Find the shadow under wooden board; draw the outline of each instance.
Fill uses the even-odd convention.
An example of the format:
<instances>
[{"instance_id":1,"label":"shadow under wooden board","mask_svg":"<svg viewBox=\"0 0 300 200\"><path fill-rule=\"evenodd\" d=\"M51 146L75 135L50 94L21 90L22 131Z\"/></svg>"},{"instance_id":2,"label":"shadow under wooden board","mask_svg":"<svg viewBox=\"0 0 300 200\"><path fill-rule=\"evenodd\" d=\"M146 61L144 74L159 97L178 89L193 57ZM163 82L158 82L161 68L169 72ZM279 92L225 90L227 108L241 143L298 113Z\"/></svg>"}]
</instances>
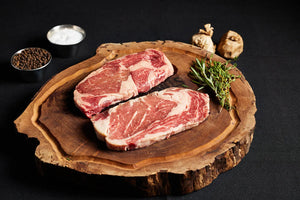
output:
<instances>
[{"instance_id":1,"label":"shadow under wooden board","mask_svg":"<svg viewBox=\"0 0 300 200\"><path fill-rule=\"evenodd\" d=\"M223 108L220 112L220 107L215 99L211 96L209 117L198 126L180 133L150 146L133 151L121 152L109 150L104 143L97 140L91 122L76 107L73 101L73 93L75 85L91 72L99 68L106 62L113 59L150 48L154 48L164 52L175 68L175 74L149 92L175 86L180 87L184 84L193 89L197 89L196 85L191 82L188 74L191 65L195 58L203 58L212 56L206 51L185 43L170 41L156 41L152 42L107 43L98 47L96 55L63 71L55 76L42 87L33 100L15 122L18 131L27 135L38 139L40 143L37 147L35 155L42 162L69 168L86 174L105 175L122 178L149 196L167 194L182 194L201 189L211 183L219 174L232 168L237 165L249 150L255 125L255 119L254 115L256 111L255 96L250 85L238 69L231 69L231 73L243 76L232 83L231 90L232 102L236 109L229 112ZM212 60L226 61L222 58L213 54Z\"/></svg>"}]
</instances>

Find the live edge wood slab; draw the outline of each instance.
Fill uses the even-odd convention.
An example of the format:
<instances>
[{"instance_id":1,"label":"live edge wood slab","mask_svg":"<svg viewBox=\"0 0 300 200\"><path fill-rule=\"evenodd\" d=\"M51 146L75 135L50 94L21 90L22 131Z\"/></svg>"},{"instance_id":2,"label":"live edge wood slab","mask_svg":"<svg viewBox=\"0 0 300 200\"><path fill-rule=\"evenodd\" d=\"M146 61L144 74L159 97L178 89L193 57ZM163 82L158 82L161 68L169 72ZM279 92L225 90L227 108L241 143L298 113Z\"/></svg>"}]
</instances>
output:
<instances>
[{"instance_id":1,"label":"live edge wood slab","mask_svg":"<svg viewBox=\"0 0 300 200\"><path fill-rule=\"evenodd\" d=\"M175 74L164 82L152 90L160 90L167 87L174 86L180 87L184 84L193 89L198 87L192 83L187 75L191 64L197 58L211 57L211 54L206 51L185 43L170 41L156 41L154 42L132 42L119 44L113 43L102 44L97 50L95 56L68 68L55 76L43 86L25 110L15 121L18 132L25 134L29 137L37 138L39 142L35 152L36 157L42 162L72 169L85 174L95 175L104 175L122 179L147 195L184 194L198 190L210 184L221 173L235 167L248 152L252 141L255 124L255 116L256 109L255 96L249 84L237 68L230 72L242 76L231 85L232 104L237 108L229 112L219 106L216 100L211 95L210 112L208 119L197 127L188 130L145 148L124 152L113 151L106 148L105 144L97 140L90 121L77 109L73 102L73 91L76 84L92 71L100 67L106 62L121 56L144 50L148 48L154 48L164 52L175 68ZM212 60L226 61L217 55L213 55Z\"/></svg>"}]
</instances>

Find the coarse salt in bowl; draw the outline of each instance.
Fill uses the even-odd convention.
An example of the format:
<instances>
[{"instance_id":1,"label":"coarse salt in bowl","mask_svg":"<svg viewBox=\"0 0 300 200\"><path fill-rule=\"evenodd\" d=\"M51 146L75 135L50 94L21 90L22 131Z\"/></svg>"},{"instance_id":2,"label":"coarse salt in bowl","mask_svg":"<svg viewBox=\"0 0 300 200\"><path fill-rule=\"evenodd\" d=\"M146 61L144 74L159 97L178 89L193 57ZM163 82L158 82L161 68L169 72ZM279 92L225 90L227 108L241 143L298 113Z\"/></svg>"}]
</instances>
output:
<instances>
[{"instance_id":1,"label":"coarse salt in bowl","mask_svg":"<svg viewBox=\"0 0 300 200\"><path fill-rule=\"evenodd\" d=\"M86 34L84 30L80 27L75 25L67 24L63 24L65 25L59 25L54 27L48 31L47 36L48 41L51 43L55 54L61 57L69 57L73 56L77 54L78 46L83 40L85 38Z\"/></svg>"}]
</instances>

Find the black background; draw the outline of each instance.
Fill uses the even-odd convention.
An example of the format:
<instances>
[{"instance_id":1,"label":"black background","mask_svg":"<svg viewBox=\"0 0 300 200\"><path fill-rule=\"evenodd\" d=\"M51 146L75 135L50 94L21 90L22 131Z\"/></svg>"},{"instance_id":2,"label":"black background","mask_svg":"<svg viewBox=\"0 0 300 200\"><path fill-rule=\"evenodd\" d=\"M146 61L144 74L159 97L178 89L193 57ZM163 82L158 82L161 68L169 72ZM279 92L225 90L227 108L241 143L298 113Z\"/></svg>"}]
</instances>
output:
<instances>
[{"instance_id":1,"label":"black background","mask_svg":"<svg viewBox=\"0 0 300 200\"><path fill-rule=\"evenodd\" d=\"M287 1L219 1L212 0L204 1L171 1L167 0L155 1L87 1L67 0L39 1L1 1L0 10L1 34L0 53L1 74L0 81L0 117L1 121L0 170L0 199L140 199L129 191L104 182L96 186L98 190L61 177L49 176L41 176L37 171L34 156L34 149L37 142L17 133L13 122L22 112L42 85L55 74L70 66L93 56L97 47L102 43L140 41L171 40L189 43L192 35L206 23L211 23L215 29L213 40L217 43L222 35L229 30L233 30L241 34L244 40L244 51L236 63L251 85L257 98L256 129L250 151L238 166L227 172L220 175L213 183L201 190L187 195L153 197L147 199L300 199L300 164L299 103L300 45L299 6ZM18 50L29 46L47 47L46 34L49 29L57 24L77 24L86 30L87 36L82 45L78 56L73 58L60 58L54 57L49 67L44 81L37 83L24 83L18 79L15 72L10 65L10 57Z\"/></svg>"}]
</instances>

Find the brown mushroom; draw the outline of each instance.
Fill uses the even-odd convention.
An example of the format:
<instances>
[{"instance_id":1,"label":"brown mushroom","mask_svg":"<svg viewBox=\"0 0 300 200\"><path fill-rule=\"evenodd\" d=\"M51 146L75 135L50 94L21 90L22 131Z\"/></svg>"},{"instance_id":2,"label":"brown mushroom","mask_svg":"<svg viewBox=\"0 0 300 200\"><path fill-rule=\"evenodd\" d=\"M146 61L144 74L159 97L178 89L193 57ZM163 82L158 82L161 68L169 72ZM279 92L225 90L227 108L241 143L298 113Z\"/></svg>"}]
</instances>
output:
<instances>
[{"instance_id":1,"label":"brown mushroom","mask_svg":"<svg viewBox=\"0 0 300 200\"><path fill-rule=\"evenodd\" d=\"M241 36L237 33L233 31L230 30L222 36L217 48L218 53L223 57L229 59L233 59L239 56L243 51L243 40Z\"/></svg>"},{"instance_id":2,"label":"brown mushroom","mask_svg":"<svg viewBox=\"0 0 300 200\"><path fill-rule=\"evenodd\" d=\"M193 35L192 38L192 44L197 46L210 52L215 53L216 46L213 43L212 39L213 31L213 27L211 27L211 24L205 24L204 26L205 30L201 29L200 29L198 33Z\"/></svg>"}]
</instances>

